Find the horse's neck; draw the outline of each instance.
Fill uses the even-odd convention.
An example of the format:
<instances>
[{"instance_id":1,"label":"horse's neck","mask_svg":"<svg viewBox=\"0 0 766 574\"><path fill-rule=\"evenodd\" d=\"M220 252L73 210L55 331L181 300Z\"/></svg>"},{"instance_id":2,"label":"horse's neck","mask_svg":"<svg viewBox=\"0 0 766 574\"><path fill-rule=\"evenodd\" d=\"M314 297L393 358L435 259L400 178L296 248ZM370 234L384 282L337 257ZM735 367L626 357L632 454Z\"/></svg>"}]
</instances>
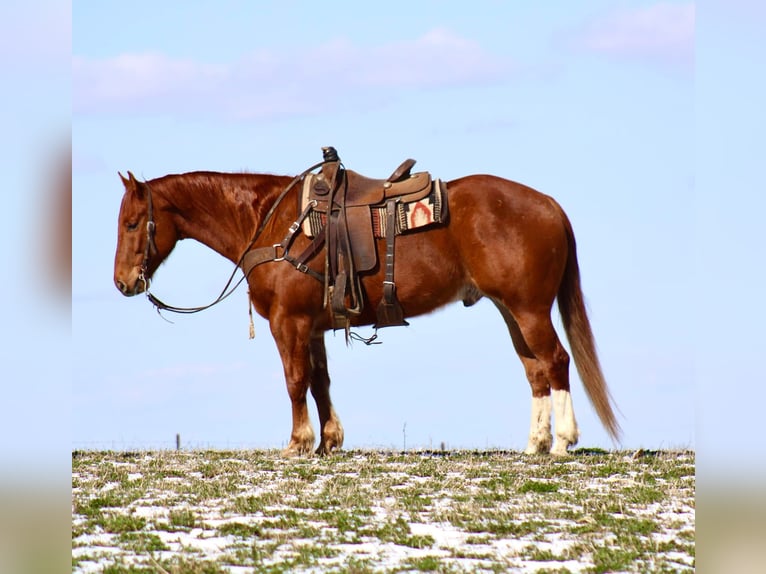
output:
<instances>
[{"instance_id":1,"label":"horse's neck","mask_svg":"<svg viewBox=\"0 0 766 574\"><path fill-rule=\"evenodd\" d=\"M207 246L232 261L237 262L247 247L262 219L276 197L283 177L255 174L207 174L185 174L168 182L168 201L172 204L177 215L175 223L180 238L192 238Z\"/></svg>"}]
</instances>

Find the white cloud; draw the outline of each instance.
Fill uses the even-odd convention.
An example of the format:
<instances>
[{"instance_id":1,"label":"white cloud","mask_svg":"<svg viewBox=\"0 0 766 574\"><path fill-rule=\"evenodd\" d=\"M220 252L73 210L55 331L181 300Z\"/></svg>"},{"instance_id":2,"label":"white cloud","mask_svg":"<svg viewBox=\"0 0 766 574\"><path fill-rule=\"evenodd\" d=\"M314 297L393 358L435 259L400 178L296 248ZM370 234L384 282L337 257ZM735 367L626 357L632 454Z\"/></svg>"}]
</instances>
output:
<instances>
[{"instance_id":1,"label":"white cloud","mask_svg":"<svg viewBox=\"0 0 766 574\"><path fill-rule=\"evenodd\" d=\"M395 97L398 90L452 86L503 81L512 68L508 60L488 53L476 42L458 36L446 29L435 29L412 41L372 46L358 46L343 38L329 41L319 46L291 51L262 50L245 55L233 63L208 64L151 53L123 54L114 58L95 60L79 57L73 58L73 107L76 114L109 113L187 113L222 115L235 118L267 117L318 113L327 108L348 105L372 105L384 98Z\"/></svg>"},{"instance_id":2,"label":"white cloud","mask_svg":"<svg viewBox=\"0 0 766 574\"><path fill-rule=\"evenodd\" d=\"M645 8L616 12L585 27L579 34L575 44L588 50L617 57L647 60L653 63L683 69L689 71L694 67L695 3L659 3Z\"/></svg>"},{"instance_id":3,"label":"white cloud","mask_svg":"<svg viewBox=\"0 0 766 574\"><path fill-rule=\"evenodd\" d=\"M455 35L447 29L434 29L414 41L382 46L365 55L365 59L357 61L360 71L360 82L369 86L388 87L435 87L497 80L506 77L511 68L509 62L485 53L479 44Z\"/></svg>"},{"instance_id":4,"label":"white cloud","mask_svg":"<svg viewBox=\"0 0 766 574\"><path fill-rule=\"evenodd\" d=\"M106 111L123 106L129 106L140 109L150 109L159 102L163 108L173 101L183 109L188 103L212 91L212 86L226 78L228 72L225 68L201 64L188 60L175 60L161 54L144 53L140 54L124 54L107 60L89 60L79 57L73 57L73 86L75 111Z\"/></svg>"}]
</instances>

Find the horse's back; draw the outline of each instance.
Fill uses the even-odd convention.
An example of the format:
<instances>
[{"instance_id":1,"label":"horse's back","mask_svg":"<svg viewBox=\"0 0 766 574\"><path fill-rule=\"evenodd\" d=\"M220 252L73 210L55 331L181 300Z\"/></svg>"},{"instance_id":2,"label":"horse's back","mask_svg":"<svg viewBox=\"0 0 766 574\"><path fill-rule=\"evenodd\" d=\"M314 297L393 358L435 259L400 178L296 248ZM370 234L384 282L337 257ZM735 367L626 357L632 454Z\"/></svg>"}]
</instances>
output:
<instances>
[{"instance_id":1,"label":"horse's back","mask_svg":"<svg viewBox=\"0 0 766 574\"><path fill-rule=\"evenodd\" d=\"M558 217L560 208L552 198L528 186L518 182L491 175L480 174L466 176L447 183L449 194L450 208L479 210L488 209L500 216L506 216L511 213L528 217Z\"/></svg>"}]
</instances>

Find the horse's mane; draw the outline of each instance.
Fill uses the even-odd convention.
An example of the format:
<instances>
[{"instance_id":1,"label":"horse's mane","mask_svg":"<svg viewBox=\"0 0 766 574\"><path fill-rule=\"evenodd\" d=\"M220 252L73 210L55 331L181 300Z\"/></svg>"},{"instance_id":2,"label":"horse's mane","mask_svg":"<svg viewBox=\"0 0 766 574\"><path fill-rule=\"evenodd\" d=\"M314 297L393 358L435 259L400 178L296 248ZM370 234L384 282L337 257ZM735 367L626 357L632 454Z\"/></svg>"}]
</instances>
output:
<instances>
[{"instance_id":1,"label":"horse's mane","mask_svg":"<svg viewBox=\"0 0 766 574\"><path fill-rule=\"evenodd\" d=\"M191 208L208 213L215 208L208 201L212 194L220 194L228 206L236 215L236 220L241 224L251 220L257 225L262 222L279 195L293 178L289 176L246 172L193 171L184 173L164 175L146 182L153 191L180 209ZM268 224L274 224L273 219Z\"/></svg>"},{"instance_id":2,"label":"horse's mane","mask_svg":"<svg viewBox=\"0 0 766 574\"><path fill-rule=\"evenodd\" d=\"M257 203L259 207L264 204L270 205L270 199L277 196L285 185L278 185L283 181L289 181L289 176L247 172L248 171L236 172L195 171L185 173L165 175L145 182L153 189L164 195L169 199L172 194L180 188L184 189L186 198L192 200L203 196L197 194L208 193L213 190L230 195L229 199L238 202L245 202L254 207L253 200L258 199Z\"/></svg>"}]
</instances>

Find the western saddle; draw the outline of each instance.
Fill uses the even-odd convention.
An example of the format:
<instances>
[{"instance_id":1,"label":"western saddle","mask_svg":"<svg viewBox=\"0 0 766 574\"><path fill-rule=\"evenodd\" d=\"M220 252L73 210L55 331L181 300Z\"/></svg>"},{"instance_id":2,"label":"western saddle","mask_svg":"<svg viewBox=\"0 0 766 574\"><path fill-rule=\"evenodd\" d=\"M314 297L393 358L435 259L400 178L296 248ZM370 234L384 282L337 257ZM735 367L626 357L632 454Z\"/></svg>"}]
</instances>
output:
<instances>
[{"instance_id":1,"label":"western saddle","mask_svg":"<svg viewBox=\"0 0 766 574\"><path fill-rule=\"evenodd\" d=\"M323 151L323 160L319 174L307 172L304 177L299 217L280 246L284 253L278 260L284 259L301 271L314 277L324 283L324 305L332 310L333 329L345 329L348 338L351 317L359 315L364 308L364 295L360 275L373 270L378 264L377 238L385 238L386 246L383 296L377 310L375 328L407 325L401 305L397 298L394 278L395 236L409 230L446 221L446 186L438 179L434 181L428 172L410 173L416 161L408 158L387 179L373 179L344 168L334 147L325 147ZM288 252L294 236L301 227L312 242L300 255L294 257ZM256 265L276 258L269 256L267 248L249 253L244 265L246 275ZM324 274L313 271L307 265L325 247Z\"/></svg>"}]
</instances>

